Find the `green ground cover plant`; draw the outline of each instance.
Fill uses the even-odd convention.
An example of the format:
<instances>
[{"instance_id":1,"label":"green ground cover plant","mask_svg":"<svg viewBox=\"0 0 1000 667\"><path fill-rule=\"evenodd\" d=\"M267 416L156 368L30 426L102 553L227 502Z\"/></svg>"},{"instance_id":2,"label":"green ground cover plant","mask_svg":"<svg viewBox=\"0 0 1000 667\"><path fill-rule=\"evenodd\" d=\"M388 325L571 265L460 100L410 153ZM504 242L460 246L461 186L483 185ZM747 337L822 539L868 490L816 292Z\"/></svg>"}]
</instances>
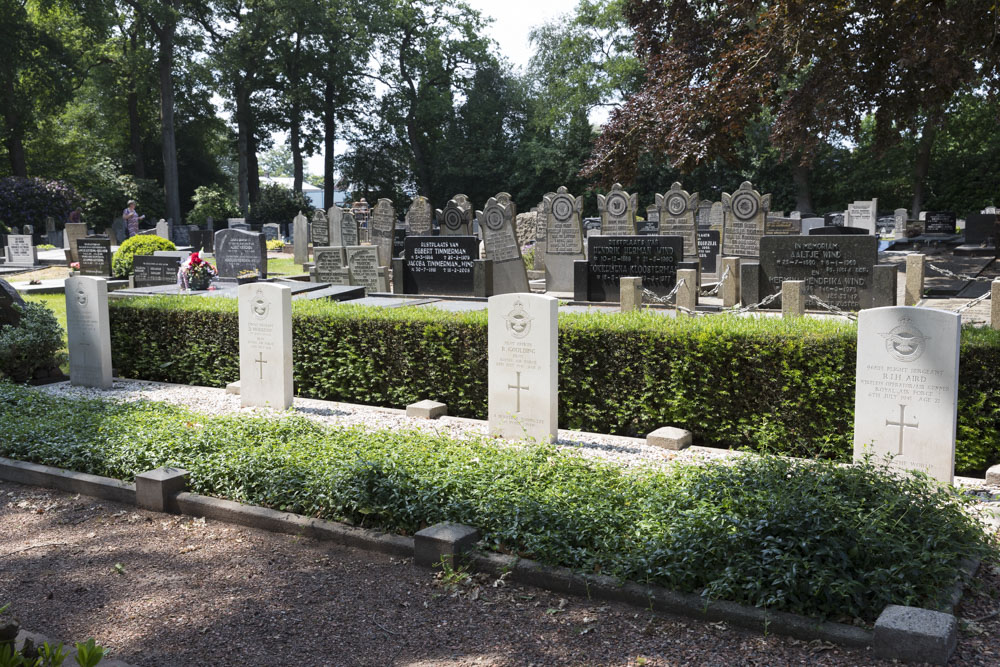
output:
<instances>
[{"instance_id":1,"label":"green ground cover plant","mask_svg":"<svg viewBox=\"0 0 1000 667\"><path fill-rule=\"evenodd\" d=\"M663 424L692 430L697 444L847 461L852 455L856 344L856 324L828 320L730 317L674 318L640 311L620 314L561 314L559 332L560 425L564 428L642 437ZM314 301L293 303L293 357L296 391L300 396L398 408L427 397L447 403L451 415L485 419L487 406L486 313L453 313L424 308L387 309ZM123 377L220 387L238 378L238 326L235 300L192 298L114 300L111 306L112 346L115 364ZM963 330L956 467L959 472L982 472L1000 456L1000 330L967 327Z\"/></svg>"},{"instance_id":2,"label":"green ground cover plant","mask_svg":"<svg viewBox=\"0 0 1000 667\"><path fill-rule=\"evenodd\" d=\"M17 326L9 325L0 325L0 378L9 378L18 381L26 381L32 378L36 370L50 368L57 359L57 354L64 346L64 330L60 327L54 314L46 307L38 303L26 302L22 310L22 317Z\"/></svg>"},{"instance_id":3,"label":"green ground cover plant","mask_svg":"<svg viewBox=\"0 0 1000 667\"><path fill-rule=\"evenodd\" d=\"M485 439L460 440L414 431L368 431L330 427L290 414L278 417L208 416L167 404L70 399L0 383L0 455L122 479L159 466L180 466L190 471L192 490L238 501L408 534L440 521L456 521L480 528L486 548L540 561L762 607L843 621L873 621L887 604L934 606L957 577L962 559L994 555L987 537L959 494L924 477L899 476L872 462L848 466L767 456L743 456L726 463L629 470L544 445L499 446Z\"/></svg>"}]
</instances>

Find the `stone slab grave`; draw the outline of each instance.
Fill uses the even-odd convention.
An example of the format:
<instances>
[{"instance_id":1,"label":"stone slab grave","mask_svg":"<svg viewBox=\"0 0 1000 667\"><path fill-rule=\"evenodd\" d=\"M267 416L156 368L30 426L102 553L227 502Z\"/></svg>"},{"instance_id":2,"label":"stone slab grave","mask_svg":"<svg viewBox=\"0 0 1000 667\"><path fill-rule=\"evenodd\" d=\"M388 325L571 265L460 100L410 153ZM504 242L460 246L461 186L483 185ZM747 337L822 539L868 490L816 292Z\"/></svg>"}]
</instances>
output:
<instances>
[{"instance_id":1,"label":"stone slab grave","mask_svg":"<svg viewBox=\"0 0 1000 667\"><path fill-rule=\"evenodd\" d=\"M993 237L998 217L995 213L977 213L966 216L965 237L966 243L973 244L980 244L989 243L994 240Z\"/></svg>"},{"instance_id":2,"label":"stone slab grave","mask_svg":"<svg viewBox=\"0 0 1000 667\"><path fill-rule=\"evenodd\" d=\"M310 235L313 246L331 246L331 241L330 224L326 213L322 209L317 209L313 214L310 230Z\"/></svg>"},{"instance_id":3,"label":"stone slab grave","mask_svg":"<svg viewBox=\"0 0 1000 667\"><path fill-rule=\"evenodd\" d=\"M694 257L697 253L697 240L695 232L697 227L696 214L699 203L699 196L697 192L692 194L683 189L679 182L674 182L666 193L655 195L655 207L658 213L659 229L659 234L681 236L683 240L683 253L685 257Z\"/></svg>"},{"instance_id":4,"label":"stone slab grave","mask_svg":"<svg viewBox=\"0 0 1000 667\"><path fill-rule=\"evenodd\" d=\"M379 263L379 255L377 247L370 246L352 246L347 248L347 260L352 284L363 286L367 292L388 292L389 288L387 279L385 278L384 269Z\"/></svg>"},{"instance_id":5,"label":"stone slab grave","mask_svg":"<svg viewBox=\"0 0 1000 667\"><path fill-rule=\"evenodd\" d=\"M265 283L249 283L238 287L240 386L241 406L246 407L270 407L281 411L291 407L293 399L291 291L287 286Z\"/></svg>"},{"instance_id":6,"label":"stone slab grave","mask_svg":"<svg viewBox=\"0 0 1000 667\"><path fill-rule=\"evenodd\" d=\"M473 236L408 236L405 242L406 247L402 275L394 278L402 281L403 293L412 294L475 296L475 265L479 252L479 240Z\"/></svg>"},{"instance_id":7,"label":"stone slab grave","mask_svg":"<svg viewBox=\"0 0 1000 667\"><path fill-rule=\"evenodd\" d=\"M529 294L506 294L491 297L488 302L488 434L510 439L525 438L550 441L558 437L558 299L549 296Z\"/></svg>"},{"instance_id":8,"label":"stone slab grave","mask_svg":"<svg viewBox=\"0 0 1000 667\"><path fill-rule=\"evenodd\" d=\"M854 432L854 456L856 460L871 452L879 461L885 456L893 456L890 466L902 470L917 470L945 483L953 482L957 416L957 396L961 316L956 313L927 308L907 307L888 307L861 311L858 324L857 367Z\"/></svg>"},{"instance_id":9,"label":"stone slab grave","mask_svg":"<svg viewBox=\"0 0 1000 667\"><path fill-rule=\"evenodd\" d=\"M405 216L405 221L407 225L410 235L419 236L427 236L431 235L433 228L433 208L426 196L418 195L413 200Z\"/></svg>"},{"instance_id":10,"label":"stone slab grave","mask_svg":"<svg viewBox=\"0 0 1000 667\"><path fill-rule=\"evenodd\" d=\"M719 258L721 250L721 235L719 231L699 228L696 232L697 252L697 256L700 262L700 268L702 276L707 277L714 277L720 274L720 263Z\"/></svg>"},{"instance_id":11,"label":"stone slab grave","mask_svg":"<svg viewBox=\"0 0 1000 667\"><path fill-rule=\"evenodd\" d=\"M526 270L514 227L514 221L516 212L514 204L505 193L501 193L487 201L482 211L477 211L476 216L482 230L486 259L492 260L492 282L494 295L516 292L530 292Z\"/></svg>"},{"instance_id":12,"label":"stone slab grave","mask_svg":"<svg viewBox=\"0 0 1000 667\"><path fill-rule=\"evenodd\" d=\"M844 223L847 226L862 228L866 230L868 234L875 234L877 230L876 219L877 221L877 205L878 201L877 198L865 201L856 201L848 205L847 214Z\"/></svg>"},{"instance_id":13,"label":"stone slab grave","mask_svg":"<svg viewBox=\"0 0 1000 667\"><path fill-rule=\"evenodd\" d=\"M548 291L563 292L572 291L574 286L574 261L586 259L583 242L584 236L582 220L583 198L571 196L565 186L560 186L555 194L544 198L544 206L547 224L545 257L546 287Z\"/></svg>"},{"instance_id":14,"label":"stone slab grave","mask_svg":"<svg viewBox=\"0 0 1000 667\"><path fill-rule=\"evenodd\" d=\"M637 235L633 236L597 236L589 239L589 259L578 264L585 265L585 269L577 269L574 298L579 301L620 301L620 282L622 277L641 277L643 287L663 297L676 285L678 264L682 261L683 238L679 236L653 235Z\"/></svg>"},{"instance_id":15,"label":"stone slab grave","mask_svg":"<svg viewBox=\"0 0 1000 667\"><path fill-rule=\"evenodd\" d=\"M351 285L350 271L347 266L347 258L346 249L341 246L332 246L328 247L314 247L314 264L313 275L315 282L328 283L335 285Z\"/></svg>"},{"instance_id":16,"label":"stone slab grave","mask_svg":"<svg viewBox=\"0 0 1000 667\"><path fill-rule=\"evenodd\" d=\"M396 213L391 200L382 197L371 211L370 229L371 235L371 242L378 250L377 266L388 266L391 262L394 233L396 222Z\"/></svg>"},{"instance_id":17,"label":"stone slab grave","mask_svg":"<svg viewBox=\"0 0 1000 667\"><path fill-rule=\"evenodd\" d=\"M924 220L924 234L931 234L952 235L957 233L957 217L955 212L949 211L927 211Z\"/></svg>"},{"instance_id":18,"label":"stone slab grave","mask_svg":"<svg viewBox=\"0 0 1000 667\"><path fill-rule=\"evenodd\" d=\"M807 236L766 236L761 239L759 263L755 290L750 276L743 288L748 303L756 303L770 294L781 293L783 281L805 281L807 293L843 310L854 311L877 306L894 305L896 284L894 267L886 267L885 276L874 268L878 262L878 240L874 235L858 235L811 237ZM780 308L782 299L778 298L769 308ZM885 283L879 285L876 278Z\"/></svg>"},{"instance_id":19,"label":"stone slab grave","mask_svg":"<svg viewBox=\"0 0 1000 667\"><path fill-rule=\"evenodd\" d=\"M107 283L105 279L83 276L70 276L65 282L66 312L70 375L71 385L107 389L112 387L112 368Z\"/></svg>"},{"instance_id":20,"label":"stone slab grave","mask_svg":"<svg viewBox=\"0 0 1000 667\"><path fill-rule=\"evenodd\" d=\"M440 225L440 236L470 236L473 214L472 206L465 195L457 195L445 204L444 209L437 209L437 215Z\"/></svg>"},{"instance_id":21,"label":"stone slab grave","mask_svg":"<svg viewBox=\"0 0 1000 667\"><path fill-rule=\"evenodd\" d=\"M112 257L110 239L93 237L89 237L76 240L76 248L80 269L80 273L86 276L97 276L110 277Z\"/></svg>"},{"instance_id":22,"label":"stone slab grave","mask_svg":"<svg viewBox=\"0 0 1000 667\"><path fill-rule=\"evenodd\" d=\"M34 266L37 262L37 250L33 243L31 235L15 234L7 235L6 260L8 264L23 266Z\"/></svg>"},{"instance_id":23,"label":"stone slab grave","mask_svg":"<svg viewBox=\"0 0 1000 667\"><path fill-rule=\"evenodd\" d=\"M758 257L760 238L764 235L766 216L770 208L771 194L763 195L754 190L750 181L744 181L735 193L722 193L722 202L725 214L723 230L723 254L727 256Z\"/></svg>"},{"instance_id":24,"label":"stone slab grave","mask_svg":"<svg viewBox=\"0 0 1000 667\"><path fill-rule=\"evenodd\" d=\"M306 217L300 212L293 218L293 253L294 263L299 265L306 264L309 260L309 251L310 229L309 223Z\"/></svg>"},{"instance_id":25,"label":"stone slab grave","mask_svg":"<svg viewBox=\"0 0 1000 667\"><path fill-rule=\"evenodd\" d=\"M631 195L623 190L621 184L615 183L607 195L597 194L598 209L601 217L602 234L608 236L633 236L637 234L636 213L638 206L638 194L634 193Z\"/></svg>"},{"instance_id":26,"label":"stone slab grave","mask_svg":"<svg viewBox=\"0 0 1000 667\"><path fill-rule=\"evenodd\" d=\"M267 278L267 270L266 242L262 233L235 229L226 229L215 233L214 243L216 266L220 277L227 278L236 278L241 271L256 270L260 278Z\"/></svg>"},{"instance_id":27,"label":"stone slab grave","mask_svg":"<svg viewBox=\"0 0 1000 667\"><path fill-rule=\"evenodd\" d=\"M136 288L164 285L172 285L177 283L177 274L182 261L179 257L161 256L146 256L136 255L134 259L133 267L132 286Z\"/></svg>"},{"instance_id":28,"label":"stone slab grave","mask_svg":"<svg viewBox=\"0 0 1000 667\"><path fill-rule=\"evenodd\" d=\"M65 239L63 247L69 249L70 253L70 262L79 262L76 250L76 241L87 237L87 227L85 223L66 223L64 230L64 237Z\"/></svg>"}]
</instances>

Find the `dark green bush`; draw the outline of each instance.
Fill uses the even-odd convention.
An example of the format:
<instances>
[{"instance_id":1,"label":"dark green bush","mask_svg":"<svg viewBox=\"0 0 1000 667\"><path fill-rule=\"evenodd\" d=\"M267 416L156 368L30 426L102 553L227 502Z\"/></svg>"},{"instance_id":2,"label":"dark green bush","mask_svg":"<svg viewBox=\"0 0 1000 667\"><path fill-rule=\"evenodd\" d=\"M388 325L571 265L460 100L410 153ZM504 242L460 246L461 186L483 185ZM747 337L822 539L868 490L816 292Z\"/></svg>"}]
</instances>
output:
<instances>
[{"instance_id":1,"label":"dark green bush","mask_svg":"<svg viewBox=\"0 0 1000 667\"><path fill-rule=\"evenodd\" d=\"M303 195L276 183L270 183L261 186L259 200L251 205L247 217L247 222L255 224L272 223L291 223L300 210L308 218L314 209L309 199Z\"/></svg>"},{"instance_id":2,"label":"dark green bush","mask_svg":"<svg viewBox=\"0 0 1000 667\"><path fill-rule=\"evenodd\" d=\"M0 455L124 479L165 464L189 469L194 491L294 512L412 534L425 526L447 520L478 526L488 548L565 566L758 606L844 620L860 618L870 623L887 604L934 606L955 580L961 559L990 554L982 528L965 511L963 501L948 487L869 464L849 466L767 457L743 457L725 464L676 466L664 471L624 469L571 454L550 445L499 447L485 439L461 441L420 432L329 428L295 415L275 418L211 417L164 404L70 400L0 383Z\"/></svg>"},{"instance_id":3,"label":"dark green bush","mask_svg":"<svg viewBox=\"0 0 1000 667\"><path fill-rule=\"evenodd\" d=\"M666 424L690 429L700 445L849 460L853 449L853 409L855 384L856 326L849 323L800 319L710 317L673 319L646 312L619 314L572 314L560 316L559 352L560 424L563 428L639 436ZM428 309L380 309L316 301L293 303L294 369L297 394L307 397L397 407L426 398L446 402L452 415L485 419L487 410L486 313L457 314ZM238 331L235 300L174 298L115 301L111 310L114 363L124 377L216 386L238 379ZM961 472L981 471L1000 460L1000 331L966 328L963 333L956 467Z\"/></svg>"},{"instance_id":4,"label":"dark green bush","mask_svg":"<svg viewBox=\"0 0 1000 667\"><path fill-rule=\"evenodd\" d=\"M112 260L112 270L115 277L126 278L132 272L135 255L151 255L156 251L172 251L177 249L174 243L167 239L151 234L145 234L129 238L121 243Z\"/></svg>"},{"instance_id":5,"label":"dark green bush","mask_svg":"<svg viewBox=\"0 0 1000 667\"><path fill-rule=\"evenodd\" d=\"M22 308L23 316L17 326L7 325L0 326L0 378L10 378L16 381L26 381L32 378L36 370L49 368L56 364L56 354L63 346L63 331L53 313L42 304L29 302L22 306L14 305L15 308Z\"/></svg>"}]
</instances>

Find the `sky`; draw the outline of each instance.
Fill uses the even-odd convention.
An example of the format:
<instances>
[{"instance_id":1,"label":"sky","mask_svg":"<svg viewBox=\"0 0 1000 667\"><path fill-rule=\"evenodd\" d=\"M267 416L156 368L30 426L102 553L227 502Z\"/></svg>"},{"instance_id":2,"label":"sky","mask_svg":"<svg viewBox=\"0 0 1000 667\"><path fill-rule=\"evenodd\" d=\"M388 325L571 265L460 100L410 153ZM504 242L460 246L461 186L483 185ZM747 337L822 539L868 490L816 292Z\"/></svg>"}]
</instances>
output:
<instances>
[{"instance_id":1,"label":"sky","mask_svg":"<svg viewBox=\"0 0 1000 667\"><path fill-rule=\"evenodd\" d=\"M579 0L465 0L471 7L494 19L487 29L489 35L497 44L497 51L504 56L515 66L524 70L533 52L527 38L531 29L560 15L572 12ZM317 154L307 159L307 168L310 173L323 174L323 154ZM346 146L338 142L336 154L346 150ZM284 134L275 134L275 141L284 141Z\"/></svg>"}]
</instances>

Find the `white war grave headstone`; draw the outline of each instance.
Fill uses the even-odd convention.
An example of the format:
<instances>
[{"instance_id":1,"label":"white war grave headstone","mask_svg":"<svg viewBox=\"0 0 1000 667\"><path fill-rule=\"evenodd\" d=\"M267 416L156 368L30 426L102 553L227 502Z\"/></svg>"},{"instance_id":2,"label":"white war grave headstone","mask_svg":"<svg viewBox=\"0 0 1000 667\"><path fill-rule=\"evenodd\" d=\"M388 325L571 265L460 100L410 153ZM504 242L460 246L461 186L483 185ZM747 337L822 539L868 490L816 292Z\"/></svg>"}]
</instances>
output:
<instances>
[{"instance_id":1,"label":"white war grave headstone","mask_svg":"<svg viewBox=\"0 0 1000 667\"><path fill-rule=\"evenodd\" d=\"M107 284L106 279L82 276L71 276L65 280L67 331L71 385L108 389L112 387L112 368Z\"/></svg>"},{"instance_id":2,"label":"white war grave headstone","mask_svg":"<svg viewBox=\"0 0 1000 667\"><path fill-rule=\"evenodd\" d=\"M637 235L636 221L636 211L638 207L638 195L634 193L630 195L624 191L619 183L615 183L607 195L597 194L598 208L602 219L601 234L607 236Z\"/></svg>"},{"instance_id":3,"label":"white war grave headstone","mask_svg":"<svg viewBox=\"0 0 1000 667\"><path fill-rule=\"evenodd\" d=\"M293 398L291 295L291 287L259 282L241 285L238 289L240 382L241 407L269 407L280 410L290 408Z\"/></svg>"},{"instance_id":4,"label":"white war grave headstone","mask_svg":"<svg viewBox=\"0 0 1000 667\"><path fill-rule=\"evenodd\" d=\"M891 466L903 470L919 470L940 481L950 484L953 480L957 419L957 394L961 316L956 313L928 308L906 307L883 307L863 310L859 312L854 437L854 458L858 459L870 451L876 458L893 455Z\"/></svg>"},{"instance_id":5,"label":"white war grave headstone","mask_svg":"<svg viewBox=\"0 0 1000 667\"><path fill-rule=\"evenodd\" d=\"M655 203L659 216L659 234L664 235L680 235L683 239L683 254L685 260L697 257L696 228L696 214L699 204L699 193L689 193L683 189L679 182L674 182L665 194L655 194Z\"/></svg>"},{"instance_id":6,"label":"white war grave headstone","mask_svg":"<svg viewBox=\"0 0 1000 667\"><path fill-rule=\"evenodd\" d=\"M529 294L505 294L491 297L488 303L488 434L510 439L526 438L549 441L558 436L558 299L549 296Z\"/></svg>"}]
</instances>

